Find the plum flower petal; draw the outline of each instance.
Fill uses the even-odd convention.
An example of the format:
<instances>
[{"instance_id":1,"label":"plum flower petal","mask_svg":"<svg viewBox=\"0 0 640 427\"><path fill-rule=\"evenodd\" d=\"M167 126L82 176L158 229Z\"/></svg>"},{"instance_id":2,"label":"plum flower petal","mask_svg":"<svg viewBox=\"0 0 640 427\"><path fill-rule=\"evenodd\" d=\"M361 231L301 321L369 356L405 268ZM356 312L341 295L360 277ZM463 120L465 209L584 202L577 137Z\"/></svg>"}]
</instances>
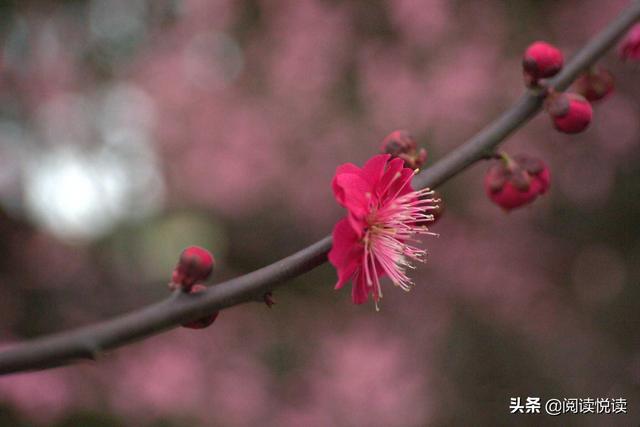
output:
<instances>
[{"instance_id":1,"label":"plum flower petal","mask_svg":"<svg viewBox=\"0 0 640 427\"><path fill-rule=\"evenodd\" d=\"M362 251L359 234L352 228L347 219L341 219L335 226L333 232L334 237L332 250L329 254L329 260L334 265L340 265L343 267L339 271L338 281L334 287L339 290L353 275L357 269L361 251Z\"/></svg>"},{"instance_id":2,"label":"plum flower petal","mask_svg":"<svg viewBox=\"0 0 640 427\"><path fill-rule=\"evenodd\" d=\"M369 199L371 192L371 184L358 174L348 173L344 173L336 176L335 181L335 189L337 187L336 198L341 205L349 210L353 214L357 216L364 216L368 211Z\"/></svg>"},{"instance_id":3,"label":"plum flower petal","mask_svg":"<svg viewBox=\"0 0 640 427\"><path fill-rule=\"evenodd\" d=\"M385 171L385 167L389 158L388 156L382 155L372 157L369 161L366 162L361 171L361 175L374 187L378 184L379 181L382 177Z\"/></svg>"},{"instance_id":4,"label":"plum flower petal","mask_svg":"<svg viewBox=\"0 0 640 427\"><path fill-rule=\"evenodd\" d=\"M410 261L423 261L426 252L412 245L417 234L433 234L425 226L434 220L430 212L437 209L437 200L432 197L433 192L428 189L414 191L410 184L415 171L404 167L404 162L398 158L391 160L388 154L373 156L362 168L349 163L338 167L332 185L336 199L347 211L347 217L337 223L333 231L333 246L329 254L329 260L338 272L337 289L343 287L348 280L352 280L352 301L357 304L365 303L371 293L376 304L382 296L380 277L386 276L397 286L408 292L413 284L406 272L406 268L413 268Z\"/></svg>"},{"instance_id":5,"label":"plum flower petal","mask_svg":"<svg viewBox=\"0 0 640 427\"><path fill-rule=\"evenodd\" d=\"M337 167L336 174L332 181L332 188L337 201L344 207L344 201L345 195L344 195L342 186L339 186L337 182L337 176L345 174L359 174L360 168L355 165L351 163L346 163Z\"/></svg>"}]
</instances>

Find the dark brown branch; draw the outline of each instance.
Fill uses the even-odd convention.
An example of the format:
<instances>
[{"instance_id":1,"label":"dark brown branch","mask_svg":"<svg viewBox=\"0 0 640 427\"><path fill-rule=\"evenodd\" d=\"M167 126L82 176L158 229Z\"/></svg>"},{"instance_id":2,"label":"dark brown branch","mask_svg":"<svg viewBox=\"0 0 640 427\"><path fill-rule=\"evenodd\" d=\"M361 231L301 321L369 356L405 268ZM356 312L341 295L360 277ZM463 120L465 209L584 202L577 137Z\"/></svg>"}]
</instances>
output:
<instances>
[{"instance_id":1,"label":"dark brown branch","mask_svg":"<svg viewBox=\"0 0 640 427\"><path fill-rule=\"evenodd\" d=\"M327 253L331 246L331 237L326 237L318 242L292 255L263 268L212 287L206 292L196 295L175 294L169 299L103 322L71 331L48 336L19 344L0 352L0 374L45 368L67 364L77 359L96 359L101 353L169 329L187 321L196 319L218 310L256 299L287 280L300 275L325 262ZM518 100L516 104L462 145L415 177L413 184L415 188L428 187L435 188L490 153L510 134L523 125L540 110L544 96L530 90ZM636 0L568 62L562 72L548 83L557 89L563 91L585 69L601 57L630 26L640 18L640 0Z\"/></svg>"}]
</instances>

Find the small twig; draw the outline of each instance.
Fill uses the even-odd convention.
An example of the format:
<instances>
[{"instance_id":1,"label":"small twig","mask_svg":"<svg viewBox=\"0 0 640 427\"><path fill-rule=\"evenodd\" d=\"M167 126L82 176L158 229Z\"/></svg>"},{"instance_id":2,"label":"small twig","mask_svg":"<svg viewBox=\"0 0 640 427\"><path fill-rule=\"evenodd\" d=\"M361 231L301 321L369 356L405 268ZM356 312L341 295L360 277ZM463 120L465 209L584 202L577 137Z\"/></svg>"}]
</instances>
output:
<instances>
[{"instance_id":1,"label":"small twig","mask_svg":"<svg viewBox=\"0 0 640 427\"><path fill-rule=\"evenodd\" d=\"M0 352L0 374L47 368L67 364L79 359L93 359L100 352L116 348L204 316L210 313L245 302L262 298L264 294L287 280L300 275L325 262L332 238L328 236L316 243L268 266L212 287L199 298L193 299L172 296L163 301L101 323L70 331L44 337L19 344ZM544 96L544 92L529 90L512 107L474 136L414 178L413 184L415 188L435 188L490 153L508 136L518 128L522 126L540 110ZM640 0L636 0L601 32L584 46L565 66L562 72L549 81L550 86L558 90L565 90L579 74L590 66L608 50L640 17Z\"/></svg>"}]
</instances>

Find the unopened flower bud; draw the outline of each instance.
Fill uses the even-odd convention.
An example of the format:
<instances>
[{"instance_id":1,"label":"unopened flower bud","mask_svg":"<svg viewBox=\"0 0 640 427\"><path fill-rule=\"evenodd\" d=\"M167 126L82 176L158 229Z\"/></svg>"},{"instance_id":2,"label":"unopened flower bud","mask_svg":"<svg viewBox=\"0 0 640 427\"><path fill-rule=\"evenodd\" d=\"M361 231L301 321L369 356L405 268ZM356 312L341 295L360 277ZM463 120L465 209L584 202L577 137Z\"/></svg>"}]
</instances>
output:
<instances>
[{"instance_id":1,"label":"unopened flower bud","mask_svg":"<svg viewBox=\"0 0 640 427\"><path fill-rule=\"evenodd\" d=\"M552 119L556 129L562 132L572 134L581 132L586 129L592 119L593 111L591 104L583 96L573 93L559 93L550 95L546 104L546 108Z\"/></svg>"},{"instance_id":2,"label":"unopened flower bud","mask_svg":"<svg viewBox=\"0 0 640 427\"><path fill-rule=\"evenodd\" d=\"M627 34L621 43L619 47L618 52L622 60L633 60L637 61L640 60L640 23L633 26Z\"/></svg>"},{"instance_id":3,"label":"unopened flower bud","mask_svg":"<svg viewBox=\"0 0 640 427\"><path fill-rule=\"evenodd\" d=\"M418 148L416 141L406 130L396 130L387 135L382 142L381 147L381 152L384 153L391 154L392 158L398 157L404 161L406 167L413 169L420 168L425 162L428 154L424 148Z\"/></svg>"},{"instance_id":4,"label":"unopened flower bud","mask_svg":"<svg viewBox=\"0 0 640 427\"><path fill-rule=\"evenodd\" d=\"M211 325L215 321L219 314L219 311L212 314L193 321L182 324L183 327L194 329L200 329L205 328ZM199 284L194 284L190 289L189 293L192 294L202 292L207 289L205 285Z\"/></svg>"},{"instance_id":5,"label":"unopened flower bud","mask_svg":"<svg viewBox=\"0 0 640 427\"><path fill-rule=\"evenodd\" d=\"M508 211L531 202L550 188L550 172L547 166L541 160L525 155L518 155L511 158L501 153L502 161L491 167L485 176L484 182L485 192L493 202Z\"/></svg>"},{"instance_id":6,"label":"unopened flower bud","mask_svg":"<svg viewBox=\"0 0 640 427\"><path fill-rule=\"evenodd\" d=\"M559 72L562 68L564 60L562 52L554 46L545 42L538 41L531 44L525 51L523 58L523 71L526 85L530 87L538 85L539 79L551 77Z\"/></svg>"},{"instance_id":7,"label":"unopened flower bud","mask_svg":"<svg viewBox=\"0 0 640 427\"><path fill-rule=\"evenodd\" d=\"M196 246L192 246L187 248L181 253L179 261L172 274L172 280L169 286L172 290L180 288L184 291L188 292L195 283L207 279L211 273L215 262L212 254L204 248Z\"/></svg>"},{"instance_id":8,"label":"unopened flower bud","mask_svg":"<svg viewBox=\"0 0 640 427\"><path fill-rule=\"evenodd\" d=\"M578 78L575 83L575 91L579 94L585 97L588 101L592 102L600 100L608 96L613 91L614 85L614 80L612 74L604 68L599 67L585 73Z\"/></svg>"}]
</instances>

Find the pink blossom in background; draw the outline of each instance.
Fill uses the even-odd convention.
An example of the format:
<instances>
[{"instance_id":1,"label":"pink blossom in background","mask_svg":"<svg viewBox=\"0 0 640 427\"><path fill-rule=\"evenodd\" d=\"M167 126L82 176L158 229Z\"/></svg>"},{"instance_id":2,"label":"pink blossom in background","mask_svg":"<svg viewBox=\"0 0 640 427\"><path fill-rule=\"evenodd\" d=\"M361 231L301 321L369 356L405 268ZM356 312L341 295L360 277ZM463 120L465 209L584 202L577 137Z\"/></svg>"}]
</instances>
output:
<instances>
[{"instance_id":1,"label":"pink blossom in background","mask_svg":"<svg viewBox=\"0 0 640 427\"><path fill-rule=\"evenodd\" d=\"M113 388L112 403L118 412L134 419L149 419L176 414L194 416L205 425L212 420L223 420L225 425L236 426L250 425L265 416L273 405L268 390L271 379L259 356L258 349L264 348L269 335L259 317L246 312L242 313L237 311L221 311L220 316L212 326L203 330L178 329L163 336L154 338L120 352L117 356L115 367L101 366L104 387ZM118 372L116 384L107 375L114 370Z\"/></svg>"},{"instance_id":2,"label":"pink blossom in background","mask_svg":"<svg viewBox=\"0 0 640 427\"><path fill-rule=\"evenodd\" d=\"M477 106L489 102L494 98L496 91L492 90L495 79L495 74L498 69L500 42L488 43L469 43L459 46L452 46L446 54L442 55L430 71L428 83L421 110L426 111L428 107L433 113L430 118L438 134L450 135L448 139L438 139L442 147L450 149L461 143L454 138L470 134L480 123L487 120Z\"/></svg>"},{"instance_id":3,"label":"pink blossom in background","mask_svg":"<svg viewBox=\"0 0 640 427\"><path fill-rule=\"evenodd\" d=\"M234 352L231 360L225 360L210 367L207 377L208 391L205 396L206 402L200 410L206 418L218 419L226 425L235 426L255 425L261 423L272 416L274 408L278 408L278 403L270 393L269 389L272 384L272 379L268 371L260 362L259 358L254 354L241 355Z\"/></svg>"},{"instance_id":4,"label":"pink blossom in background","mask_svg":"<svg viewBox=\"0 0 640 427\"><path fill-rule=\"evenodd\" d=\"M494 228L487 226L479 228L450 218L447 227L439 227L438 232L447 237L446 245L441 238L432 243L433 256L428 270L438 278L446 278L447 282L455 284L445 289L449 293L453 293L463 300L467 300L484 307L493 314L503 316L503 321L512 322L526 322L529 318L525 308L530 301L535 299L548 290L551 285L549 279L538 269L536 258L533 254L549 254L559 242L539 236L535 233L522 230L519 224L503 218ZM434 286L441 283L442 279L431 279ZM503 216L510 218L519 212L515 213Z\"/></svg>"},{"instance_id":5,"label":"pink blossom in background","mask_svg":"<svg viewBox=\"0 0 640 427\"><path fill-rule=\"evenodd\" d=\"M133 353L134 360L122 360L117 390L113 395L113 403L118 411L136 418L152 418L172 414L195 415L202 421L215 419L224 420L226 425L245 425L253 423L266 414L269 400L266 388L268 378L251 354L245 356L224 351L220 352L219 347L201 345L197 336L176 336L172 339L147 345L145 350ZM192 334L205 334L222 323L221 319L208 329L202 331L188 330Z\"/></svg>"},{"instance_id":6,"label":"pink blossom in background","mask_svg":"<svg viewBox=\"0 0 640 427\"><path fill-rule=\"evenodd\" d=\"M476 106L479 102L486 102L488 90L494 79L498 51L495 45L479 44L457 48L453 47L427 68L419 69L410 68L405 58L399 52L376 49L363 52L360 64L363 81L363 90L373 119L379 129L406 128L417 134L426 129L432 129L439 133L466 133L477 123L484 119L478 113ZM454 139L436 141L444 146L449 147L459 143Z\"/></svg>"},{"instance_id":7,"label":"pink blossom in background","mask_svg":"<svg viewBox=\"0 0 640 427\"><path fill-rule=\"evenodd\" d=\"M335 204L331 189L320 184L331 182L336 167L335 158L346 159L353 159L357 157L367 157L375 152L376 147L373 142L356 147L353 142L358 140L367 141L368 137L375 138L372 132L347 122L344 118L337 118L333 121L323 124L323 129L313 133L299 135L299 146L304 146L305 156L294 161L294 166L288 172L289 179L283 181L280 186L287 195L287 201L292 212L296 213L302 222L309 224L309 228L316 230L326 230L331 227L336 217L340 214L340 210ZM309 186L313 186L317 191L308 191ZM299 182L306 182L307 186L300 186Z\"/></svg>"},{"instance_id":8,"label":"pink blossom in background","mask_svg":"<svg viewBox=\"0 0 640 427\"><path fill-rule=\"evenodd\" d=\"M199 347L185 337L174 336L160 342L149 343L135 350L128 350L128 358L120 358L117 379L112 396L112 403L118 411L133 416L144 415L151 418L164 414L177 412L187 414L196 412L203 403L208 389L202 378L205 367L198 353ZM199 332L188 330L192 333Z\"/></svg>"},{"instance_id":9,"label":"pink blossom in background","mask_svg":"<svg viewBox=\"0 0 640 427\"><path fill-rule=\"evenodd\" d=\"M42 422L50 422L63 414L77 402L75 393L67 371L47 371L31 373L27 373L6 377L0 379L0 399L4 401L9 402L32 417Z\"/></svg>"},{"instance_id":10,"label":"pink blossom in background","mask_svg":"<svg viewBox=\"0 0 640 427\"><path fill-rule=\"evenodd\" d=\"M44 17L34 14L30 16L23 16L23 22L24 28L13 28L13 32L27 31L32 50L30 56L21 56L5 53L6 62L3 69L16 79L12 84L17 85L23 102L31 108L35 109L61 92L77 90L82 86L83 79L79 72L74 54L80 46L76 39L79 31L75 24L68 22L47 21Z\"/></svg>"},{"instance_id":11,"label":"pink blossom in background","mask_svg":"<svg viewBox=\"0 0 640 427\"><path fill-rule=\"evenodd\" d=\"M294 407L292 408L286 408L279 413L276 417L277 425L284 427L295 427L299 426L316 427L322 427L331 425L335 422L333 415L322 408L312 407L306 407L298 408Z\"/></svg>"},{"instance_id":12,"label":"pink blossom in background","mask_svg":"<svg viewBox=\"0 0 640 427\"><path fill-rule=\"evenodd\" d=\"M180 3L181 14L178 26L177 31L190 33L194 31L203 30L221 29L226 27L231 24L238 11L234 0L217 0L213 2L206 0L191 0L187 2Z\"/></svg>"},{"instance_id":13,"label":"pink blossom in background","mask_svg":"<svg viewBox=\"0 0 640 427\"><path fill-rule=\"evenodd\" d=\"M312 112L321 105L323 98L342 71L342 65L347 58L351 40L348 11L343 7L316 0L300 0L302 1L265 2L266 13L272 16L273 22L270 37L263 41L263 48L271 52L265 60L269 68L267 72L271 89L277 101L292 105L292 113L310 117Z\"/></svg>"},{"instance_id":14,"label":"pink blossom in background","mask_svg":"<svg viewBox=\"0 0 640 427\"><path fill-rule=\"evenodd\" d=\"M387 49L374 45L366 49L362 49L359 53L359 71L361 78L361 89L367 110L373 122L382 134L390 129L399 128L405 128L417 133L431 123L432 113L439 107L426 87L428 80L427 75L421 75L419 70L412 69L399 50Z\"/></svg>"},{"instance_id":15,"label":"pink blossom in background","mask_svg":"<svg viewBox=\"0 0 640 427\"><path fill-rule=\"evenodd\" d=\"M596 135L595 141L599 148L606 152L606 156L610 156L621 162L628 161L630 156L633 157L638 144L637 134L640 129L640 124L636 119L640 113L638 105L625 98L614 95L608 98L605 104L595 109L598 119L592 124L593 130Z\"/></svg>"},{"instance_id":16,"label":"pink blossom in background","mask_svg":"<svg viewBox=\"0 0 640 427\"><path fill-rule=\"evenodd\" d=\"M181 127L182 123L180 119L182 116L181 111L188 108L193 108L191 105L194 88L192 82L186 79L184 65L184 49L186 37L179 34L163 33L162 44L159 40L157 45L153 45L138 59L138 63L133 65L131 73L138 83L155 99L161 101L162 110L173 115L173 126L165 126L160 129L171 131L187 131ZM184 141L176 141L176 143L184 143Z\"/></svg>"},{"instance_id":17,"label":"pink blossom in background","mask_svg":"<svg viewBox=\"0 0 640 427\"><path fill-rule=\"evenodd\" d=\"M582 248L574 259L571 274L575 291L581 301L588 305L598 307L605 306L613 301L622 291L627 280L628 272L622 254L607 245L593 245Z\"/></svg>"},{"instance_id":18,"label":"pink blossom in background","mask_svg":"<svg viewBox=\"0 0 640 427\"><path fill-rule=\"evenodd\" d=\"M437 47L445 36L447 31L451 29L451 9L450 4L445 0L396 0L388 3L391 17L397 29L405 38L407 42L421 49Z\"/></svg>"},{"instance_id":19,"label":"pink blossom in background","mask_svg":"<svg viewBox=\"0 0 640 427\"><path fill-rule=\"evenodd\" d=\"M428 418L435 410L424 396L431 394L427 387L429 372L419 363L420 358L412 358L404 342L400 339L377 332L364 325L355 325L343 333L330 335L321 340L322 345L313 363L308 369L305 375L310 387L308 397L296 407L286 409L280 419L284 425L297 425L300 421L309 422L311 426L318 426L328 421L332 425L398 426L419 424Z\"/></svg>"},{"instance_id":20,"label":"pink blossom in background","mask_svg":"<svg viewBox=\"0 0 640 427\"><path fill-rule=\"evenodd\" d=\"M258 207L265 198L265 191L271 187L285 166L284 148L279 145L278 136L279 132L269 117L268 111L247 105L237 107L217 128L195 127L200 132L211 132L196 135L191 149L187 151L183 160L185 167L175 171L180 191L206 202L227 215L242 212L247 213ZM200 124L204 125L207 118L200 115ZM208 180L199 179L205 174L209 176ZM259 172L259 180L253 175Z\"/></svg>"},{"instance_id":21,"label":"pink blossom in background","mask_svg":"<svg viewBox=\"0 0 640 427\"><path fill-rule=\"evenodd\" d=\"M60 286L83 277L91 276L93 274L86 265L88 261L87 254L82 250L64 245L61 242L46 234L43 233L31 236L28 240L20 242L26 257L32 260L33 265L38 265L38 268L30 269L28 274L33 277L35 283L44 286ZM48 280L52 277L57 277L56 281Z\"/></svg>"},{"instance_id":22,"label":"pink blossom in background","mask_svg":"<svg viewBox=\"0 0 640 427\"><path fill-rule=\"evenodd\" d=\"M557 35L558 41L562 40L560 47L564 49L570 46L575 49L588 38L591 37L601 30L613 19L618 15L621 10L630 3L626 0L612 0L607 2L607 7L602 8L602 3L598 0L588 0L574 1L570 1L559 3L554 7L554 13L549 16L549 21L552 25L553 30Z\"/></svg>"},{"instance_id":23,"label":"pink blossom in background","mask_svg":"<svg viewBox=\"0 0 640 427\"><path fill-rule=\"evenodd\" d=\"M587 211L605 206L615 184L615 166L612 162L604 160L604 157L594 158L592 154L595 147L591 147L589 154L584 148L575 151L572 157L563 162L563 168L557 172L557 180L558 188L570 202Z\"/></svg>"}]
</instances>

